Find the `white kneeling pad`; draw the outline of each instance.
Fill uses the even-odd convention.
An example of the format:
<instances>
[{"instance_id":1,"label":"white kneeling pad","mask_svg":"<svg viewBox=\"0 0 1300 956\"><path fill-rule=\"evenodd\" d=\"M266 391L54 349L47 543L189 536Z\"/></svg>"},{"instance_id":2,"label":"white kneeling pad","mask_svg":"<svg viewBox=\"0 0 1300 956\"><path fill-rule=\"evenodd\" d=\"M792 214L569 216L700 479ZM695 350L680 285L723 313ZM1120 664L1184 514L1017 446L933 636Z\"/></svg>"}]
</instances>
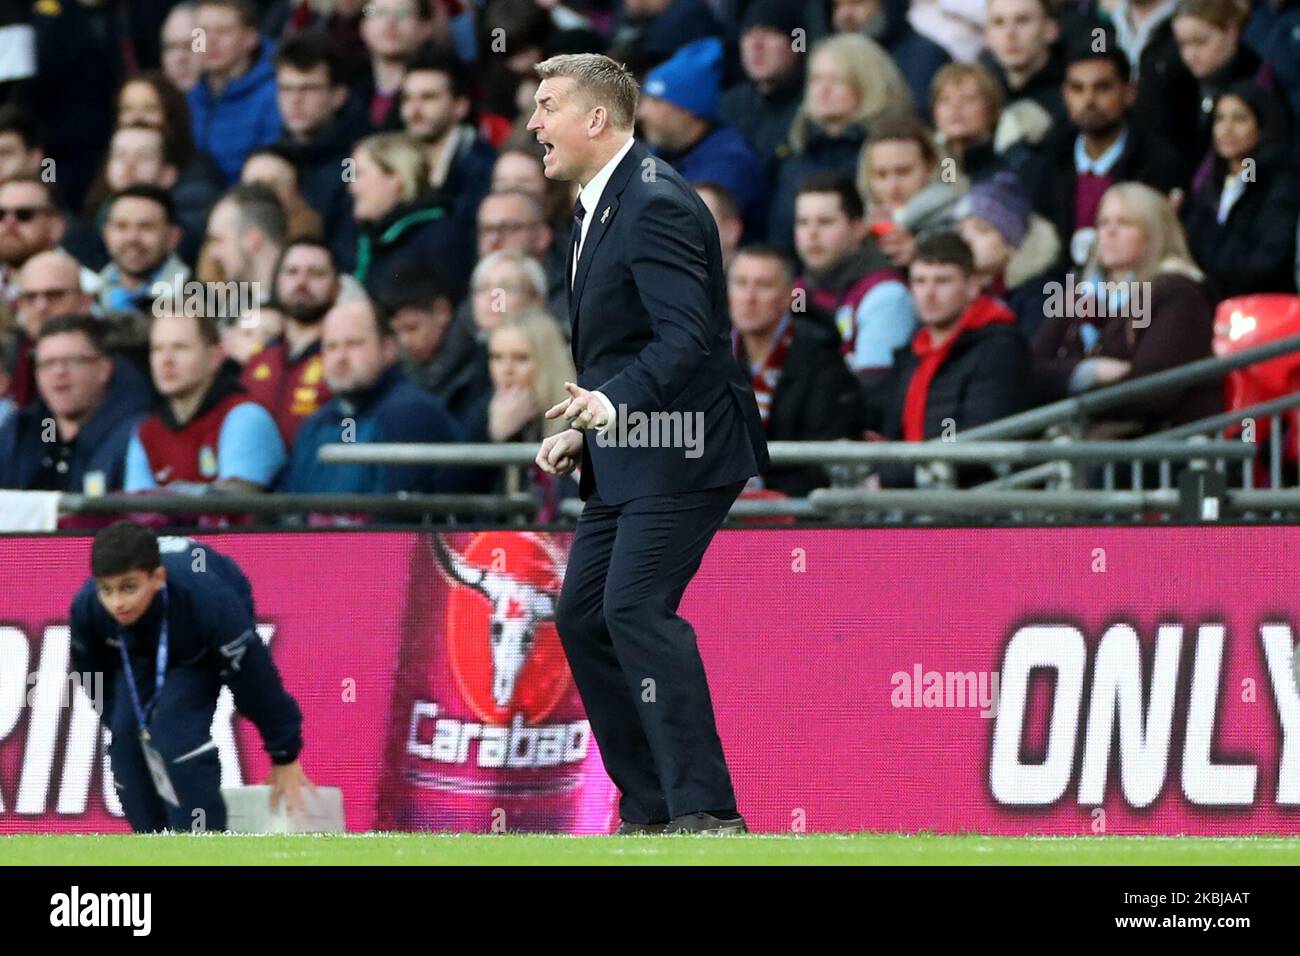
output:
<instances>
[{"instance_id":1,"label":"white kneeling pad","mask_svg":"<svg viewBox=\"0 0 1300 956\"><path fill-rule=\"evenodd\" d=\"M288 813L283 799L274 814L270 808L271 787L267 785L222 788L222 795L227 807L227 828L229 832L274 834L293 833L345 833L342 791L336 787L317 786L314 792L304 789L304 810L300 813Z\"/></svg>"}]
</instances>

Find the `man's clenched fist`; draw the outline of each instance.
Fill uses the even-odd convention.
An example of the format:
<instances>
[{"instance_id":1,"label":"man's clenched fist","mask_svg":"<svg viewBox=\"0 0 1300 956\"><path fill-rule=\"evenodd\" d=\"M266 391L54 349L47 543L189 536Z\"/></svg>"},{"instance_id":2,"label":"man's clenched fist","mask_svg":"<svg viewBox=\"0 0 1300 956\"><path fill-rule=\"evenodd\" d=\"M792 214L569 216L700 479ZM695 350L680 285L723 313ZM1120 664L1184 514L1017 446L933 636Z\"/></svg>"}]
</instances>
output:
<instances>
[{"instance_id":1,"label":"man's clenched fist","mask_svg":"<svg viewBox=\"0 0 1300 956\"><path fill-rule=\"evenodd\" d=\"M581 454L583 438L579 430L571 428L546 438L543 442L535 460L538 466L546 473L556 475L569 474L577 465Z\"/></svg>"}]
</instances>

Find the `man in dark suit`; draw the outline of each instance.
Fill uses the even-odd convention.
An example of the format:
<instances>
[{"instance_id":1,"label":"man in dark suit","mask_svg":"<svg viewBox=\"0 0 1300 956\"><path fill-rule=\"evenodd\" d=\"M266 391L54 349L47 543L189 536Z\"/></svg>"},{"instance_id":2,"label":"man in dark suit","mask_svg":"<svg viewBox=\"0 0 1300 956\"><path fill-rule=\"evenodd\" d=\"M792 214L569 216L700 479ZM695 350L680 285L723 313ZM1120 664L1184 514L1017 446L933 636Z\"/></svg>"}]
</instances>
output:
<instances>
[{"instance_id":1,"label":"man in dark suit","mask_svg":"<svg viewBox=\"0 0 1300 956\"><path fill-rule=\"evenodd\" d=\"M570 395L546 413L572 426L544 441L536 461L548 473L565 473L580 466L580 494L586 504L578 524L556 613L556 625L607 769L621 793L619 832L744 832L718 734L694 630L676 611L710 541L749 478L767 466L768 457L755 398L731 351L723 262L716 225L705 204L679 175L632 138L638 86L626 69L603 55L554 56L535 67L541 80L529 129L545 147L544 167L547 178L581 183L569 253L571 343L579 382L565 384Z\"/></svg>"}]
</instances>

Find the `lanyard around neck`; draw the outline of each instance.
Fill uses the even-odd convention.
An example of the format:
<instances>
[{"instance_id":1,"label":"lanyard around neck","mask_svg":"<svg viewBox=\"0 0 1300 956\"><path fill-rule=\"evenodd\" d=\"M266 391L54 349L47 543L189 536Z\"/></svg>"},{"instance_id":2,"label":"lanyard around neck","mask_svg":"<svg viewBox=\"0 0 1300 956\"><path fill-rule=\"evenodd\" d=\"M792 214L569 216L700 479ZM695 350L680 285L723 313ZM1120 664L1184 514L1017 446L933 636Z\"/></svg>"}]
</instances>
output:
<instances>
[{"instance_id":1,"label":"lanyard around neck","mask_svg":"<svg viewBox=\"0 0 1300 956\"><path fill-rule=\"evenodd\" d=\"M167 588L165 584L162 590L162 613L156 661L155 690L149 702L150 711L156 704L165 679L168 651L168 595ZM122 658L124 675L127 683L138 724L141 730L146 728L149 714L142 705L131 665L126 648L126 638L124 629L119 627L119 648Z\"/></svg>"}]
</instances>

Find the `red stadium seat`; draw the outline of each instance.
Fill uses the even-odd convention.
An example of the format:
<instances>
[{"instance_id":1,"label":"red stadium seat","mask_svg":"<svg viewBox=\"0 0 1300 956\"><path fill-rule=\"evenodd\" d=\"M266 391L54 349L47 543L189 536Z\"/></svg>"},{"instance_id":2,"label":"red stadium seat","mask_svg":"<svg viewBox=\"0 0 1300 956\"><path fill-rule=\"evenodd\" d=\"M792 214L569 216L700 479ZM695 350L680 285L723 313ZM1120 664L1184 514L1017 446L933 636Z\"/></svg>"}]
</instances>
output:
<instances>
[{"instance_id":1,"label":"red stadium seat","mask_svg":"<svg viewBox=\"0 0 1300 956\"><path fill-rule=\"evenodd\" d=\"M1217 308L1212 349L1216 356L1227 356L1276 340L1300 334L1300 296L1281 294L1253 294L1225 300ZM1292 353L1254 365L1230 371L1225 377L1225 410L1232 411L1300 391L1300 353ZM1284 446L1286 461L1297 461L1295 415L1293 411L1290 415L1291 433ZM1255 440L1262 446L1269 439L1270 421L1265 417L1255 424ZM1241 425L1226 430L1229 435L1241 434Z\"/></svg>"}]
</instances>

